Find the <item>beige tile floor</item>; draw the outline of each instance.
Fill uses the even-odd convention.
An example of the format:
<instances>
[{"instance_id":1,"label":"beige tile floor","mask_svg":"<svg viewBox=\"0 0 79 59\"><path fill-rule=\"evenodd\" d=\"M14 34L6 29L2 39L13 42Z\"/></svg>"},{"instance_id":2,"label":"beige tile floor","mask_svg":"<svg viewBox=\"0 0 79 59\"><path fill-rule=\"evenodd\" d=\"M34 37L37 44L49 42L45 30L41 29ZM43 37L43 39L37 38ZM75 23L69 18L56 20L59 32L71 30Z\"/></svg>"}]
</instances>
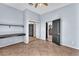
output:
<instances>
[{"instance_id":1,"label":"beige tile floor","mask_svg":"<svg viewBox=\"0 0 79 59\"><path fill-rule=\"evenodd\" d=\"M0 48L0 55L3 56L76 56L77 55L78 57L79 53L79 50L74 49L62 46L59 46L53 43L48 41L44 41L39 39L32 41L28 44L22 43L20 43L6 47L2 48ZM32 38L31 37L31 39L32 39Z\"/></svg>"}]
</instances>

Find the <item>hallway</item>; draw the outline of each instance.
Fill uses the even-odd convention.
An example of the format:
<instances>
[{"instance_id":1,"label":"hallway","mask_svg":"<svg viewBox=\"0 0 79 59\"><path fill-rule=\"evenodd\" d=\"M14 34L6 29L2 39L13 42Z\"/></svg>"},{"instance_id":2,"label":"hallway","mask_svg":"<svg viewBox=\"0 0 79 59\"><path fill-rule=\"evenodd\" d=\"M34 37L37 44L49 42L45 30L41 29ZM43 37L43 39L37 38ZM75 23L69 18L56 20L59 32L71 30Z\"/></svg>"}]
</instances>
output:
<instances>
[{"instance_id":1,"label":"hallway","mask_svg":"<svg viewBox=\"0 0 79 59\"><path fill-rule=\"evenodd\" d=\"M79 50L77 50L70 48L62 46L58 46L53 43L50 42L37 39L38 40L35 40L26 45L27 44L21 43L20 43L10 46L2 48L0 48L0 55L5 56L41 56L39 55L44 56L68 56L79 55Z\"/></svg>"}]
</instances>

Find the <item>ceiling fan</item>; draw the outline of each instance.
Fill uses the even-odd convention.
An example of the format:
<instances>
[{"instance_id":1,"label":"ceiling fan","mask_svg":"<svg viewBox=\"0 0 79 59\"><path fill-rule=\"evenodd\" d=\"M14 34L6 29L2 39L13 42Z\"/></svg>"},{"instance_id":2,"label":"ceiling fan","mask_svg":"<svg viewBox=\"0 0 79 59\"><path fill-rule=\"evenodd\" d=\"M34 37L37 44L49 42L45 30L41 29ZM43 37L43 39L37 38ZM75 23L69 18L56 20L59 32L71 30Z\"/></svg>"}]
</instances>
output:
<instances>
[{"instance_id":1,"label":"ceiling fan","mask_svg":"<svg viewBox=\"0 0 79 59\"><path fill-rule=\"evenodd\" d=\"M29 3L29 5L34 6L36 9L40 4L41 8L44 4L44 6L48 6L48 3Z\"/></svg>"}]
</instances>

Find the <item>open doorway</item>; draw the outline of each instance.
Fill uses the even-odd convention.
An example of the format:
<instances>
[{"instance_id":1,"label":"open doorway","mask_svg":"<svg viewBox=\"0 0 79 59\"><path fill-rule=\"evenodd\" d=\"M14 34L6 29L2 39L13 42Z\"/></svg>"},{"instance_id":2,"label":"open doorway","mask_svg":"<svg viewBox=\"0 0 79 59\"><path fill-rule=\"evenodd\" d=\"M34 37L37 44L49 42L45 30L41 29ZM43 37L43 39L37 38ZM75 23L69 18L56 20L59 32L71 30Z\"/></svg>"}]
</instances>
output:
<instances>
[{"instance_id":1,"label":"open doorway","mask_svg":"<svg viewBox=\"0 0 79 59\"><path fill-rule=\"evenodd\" d=\"M58 45L60 45L60 19L58 19L48 22L46 22L46 40L49 41L50 41Z\"/></svg>"},{"instance_id":2,"label":"open doorway","mask_svg":"<svg viewBox=\"0 0 79 59\"><path fill-rule=\"evenodd\" d=\"M34 24L29 24L29 36L32 37L34 36Z\"/></svg>"},{"instance_id":3,"label":"open doorway","mask_svg":"<svg viewBox=\"0 0 79 59\"><path fill-rule=\"evenodd\" d=\"M46 39L47 41L51 41L52 43L52 21L48 22L46 22Z\"/></svg>"},{"instance_id":4,"label":"open doorway","mask_svg":"<svg viewBox=\"0 0 79 59\"><path fill-rule=\"evenodd\" d=\"M29 24L29 42L36 40L36 28L35 24Z\"/></svg>"}]
</instances>

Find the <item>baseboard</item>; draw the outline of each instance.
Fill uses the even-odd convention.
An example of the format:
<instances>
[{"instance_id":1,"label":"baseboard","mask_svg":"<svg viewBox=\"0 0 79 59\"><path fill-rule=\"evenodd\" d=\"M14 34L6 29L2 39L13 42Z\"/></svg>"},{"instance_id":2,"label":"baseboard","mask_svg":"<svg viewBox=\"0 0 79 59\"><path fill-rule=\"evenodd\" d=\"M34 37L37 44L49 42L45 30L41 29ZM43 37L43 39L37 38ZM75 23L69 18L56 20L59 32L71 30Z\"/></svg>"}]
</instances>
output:
<instances>
[{"instance_id":1,"label":"baseboard","mask_svg":"<svg viewBox=\"0 0 79 59\"><path fill-rule=\"evenodd\" d=\"M63 46L64 46L75 49L79 50L79 48L70 46L65 44L60 44Z\"/></svg>"}]
</instances>

